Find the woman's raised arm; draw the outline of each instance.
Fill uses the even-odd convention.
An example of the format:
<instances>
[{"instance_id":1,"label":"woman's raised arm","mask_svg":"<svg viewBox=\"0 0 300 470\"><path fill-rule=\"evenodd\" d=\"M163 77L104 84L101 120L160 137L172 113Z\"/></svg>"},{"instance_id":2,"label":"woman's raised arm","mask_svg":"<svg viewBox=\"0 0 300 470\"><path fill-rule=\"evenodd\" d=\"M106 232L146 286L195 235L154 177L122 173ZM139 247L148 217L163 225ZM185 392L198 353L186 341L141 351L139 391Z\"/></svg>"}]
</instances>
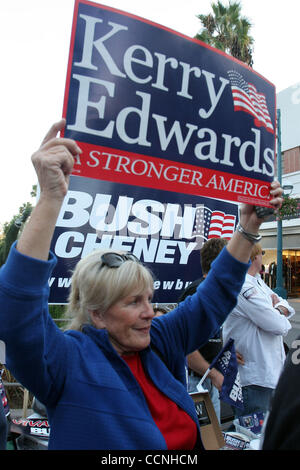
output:
<instances>
[{"instance_id":1,"label":"woman's raised arm","mask_svg":"<svg viewBox=\"0 0 300 470\"><path fill-rule=\"evenodd\" d=\"M74 140L63 138L56 138L57 134L65 127L65 119L63 119L53 125L42 142L41 147L32 155L32 162L36 171L40 187L40 196L36 206L33 210L30 218L25 226L17 245L17 250L23 254L35 258L47 261L51 242L56 222L63 200L67 192L69 184L69 178L73 168L74 161L74 157L82 152Z\"/></svg>"}]
</instances>

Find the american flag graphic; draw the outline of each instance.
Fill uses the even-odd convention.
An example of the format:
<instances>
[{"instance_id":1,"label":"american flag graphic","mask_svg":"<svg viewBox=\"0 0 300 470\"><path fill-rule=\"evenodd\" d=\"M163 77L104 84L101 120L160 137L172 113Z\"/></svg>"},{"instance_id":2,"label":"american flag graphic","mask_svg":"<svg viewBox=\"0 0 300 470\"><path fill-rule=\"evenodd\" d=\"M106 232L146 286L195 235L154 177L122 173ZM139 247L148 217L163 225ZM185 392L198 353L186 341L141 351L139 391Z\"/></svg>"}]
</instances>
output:
<instances>
[{"instance_id":1,"label":"american flag graphic","mask_svg":"<svg viewBox=\"0 0 300 470\"><path fill-rule=\"evenodd\" d=\"M193 236L201 237L206 240L213 238L224 238L228 240L231 238L234 232L236 223L236 216L230 214L226 214L221 211L213 211L203 205L196 208L194 225L193 230Z\"/></svg>"},{"instance_id":2,"label":"american flag graphic","mask_svg":"<svg viewBox=\"0 0 300 470\"><path fill-rule=\"evenodd\" d=\"M242 111L248 113L254 117L254 124L258 127L265 127L267 131L273 134L274 132L274 128L272 124L268 109L265 96L263 93L259 93L254 85L245 81L241 74L233 70L227 71L230 81L234 107L234 111Z\"/></svg>"}]
</instances>

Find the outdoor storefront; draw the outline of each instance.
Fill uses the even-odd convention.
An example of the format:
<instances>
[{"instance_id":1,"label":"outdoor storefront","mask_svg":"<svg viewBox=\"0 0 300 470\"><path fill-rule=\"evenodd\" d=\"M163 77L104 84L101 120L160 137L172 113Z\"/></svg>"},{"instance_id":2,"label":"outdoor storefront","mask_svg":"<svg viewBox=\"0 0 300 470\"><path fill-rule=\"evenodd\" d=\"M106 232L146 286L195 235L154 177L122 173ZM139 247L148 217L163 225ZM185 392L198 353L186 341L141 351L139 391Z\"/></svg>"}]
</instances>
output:
<instances>
[{"instance_id":1,"label":"outdoor storefront","mask_svg":"<svg viewBox=\"0 0 300 470\"><path fill-rule=\"evenodd\" d=\"M283 286L287 291L288 297L300 297L300 235L295 233L284 233L283 240L282 260L283 282ZM269 232L268 236L263 236L262 245L265 252L263 259L264 269L263 277L266 283L273 289L276 285L277 252L277 232L275 230L272 236Z\"/></svg>"},{"instance_id":2,"label":"outdoor storefront","mask_svg":"<svg viewBox=\"0 0 300 470\"><path fill-rule=\"evenodd\" d=\"M284 286L288 293L289 297L300 297L300 250L284 250L282 254L283 254L283 268Z\"/></svg>"}]
</instances>

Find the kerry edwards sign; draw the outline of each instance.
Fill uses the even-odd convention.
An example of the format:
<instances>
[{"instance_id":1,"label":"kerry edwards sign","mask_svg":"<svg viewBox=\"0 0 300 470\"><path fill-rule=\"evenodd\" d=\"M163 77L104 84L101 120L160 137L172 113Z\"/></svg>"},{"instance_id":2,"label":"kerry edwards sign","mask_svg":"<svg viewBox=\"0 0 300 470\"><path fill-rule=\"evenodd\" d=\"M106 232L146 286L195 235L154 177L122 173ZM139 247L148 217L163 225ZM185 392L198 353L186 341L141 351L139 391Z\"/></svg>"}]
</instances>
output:
<instances>
[{"instance_id":1,"label":"kerry edwards sign","mask_svg":"<svg viewBox=\"0 0 300 470\"><path fill-rule=\"evenodd\" d=\"M73 174L101 180L183 193L263 205L268 205L269 184L274 175L275 89L270 83L244 65L204 44L137 17L94 3L76 0L64 111L67 119L65 135L78 141L83 149L83 156L77 159Z\"/></svg>"}]
</instances>

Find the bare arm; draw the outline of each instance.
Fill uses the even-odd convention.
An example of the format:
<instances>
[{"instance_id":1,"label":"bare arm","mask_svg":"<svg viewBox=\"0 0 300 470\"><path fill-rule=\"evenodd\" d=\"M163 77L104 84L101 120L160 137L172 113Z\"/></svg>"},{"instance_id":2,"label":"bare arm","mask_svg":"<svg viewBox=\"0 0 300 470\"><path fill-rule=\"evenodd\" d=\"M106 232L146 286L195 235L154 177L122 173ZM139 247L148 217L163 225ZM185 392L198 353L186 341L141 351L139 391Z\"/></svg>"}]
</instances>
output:
<instances>
[{"instance_id":1,"label":"bare arm","mask_svg":"<svg viewBox=\"0 0 300 470\"><path fill-rule=\"evenodd\" d=\"M200 375L204 375L210 365L201 354L199 351L195 351L187 356L187 360L189 368ZM215 387L219 390L221 390L224 378L222 374L216 369L212 368L208 375L212 382Z\"/></svg>"},{"instance_id":2,"label":"bare arm","mask_svg":"<svg viewBox=\"0 0 300 470\"><path fill-rule=\"evenodd\" d=\"M200 375L204 375L204 374L209 367L210 364L207 362L198 350L197 350L187 356L187 360L189 368L191 369L195 372Z\"/></svg>"}]
</instances>

